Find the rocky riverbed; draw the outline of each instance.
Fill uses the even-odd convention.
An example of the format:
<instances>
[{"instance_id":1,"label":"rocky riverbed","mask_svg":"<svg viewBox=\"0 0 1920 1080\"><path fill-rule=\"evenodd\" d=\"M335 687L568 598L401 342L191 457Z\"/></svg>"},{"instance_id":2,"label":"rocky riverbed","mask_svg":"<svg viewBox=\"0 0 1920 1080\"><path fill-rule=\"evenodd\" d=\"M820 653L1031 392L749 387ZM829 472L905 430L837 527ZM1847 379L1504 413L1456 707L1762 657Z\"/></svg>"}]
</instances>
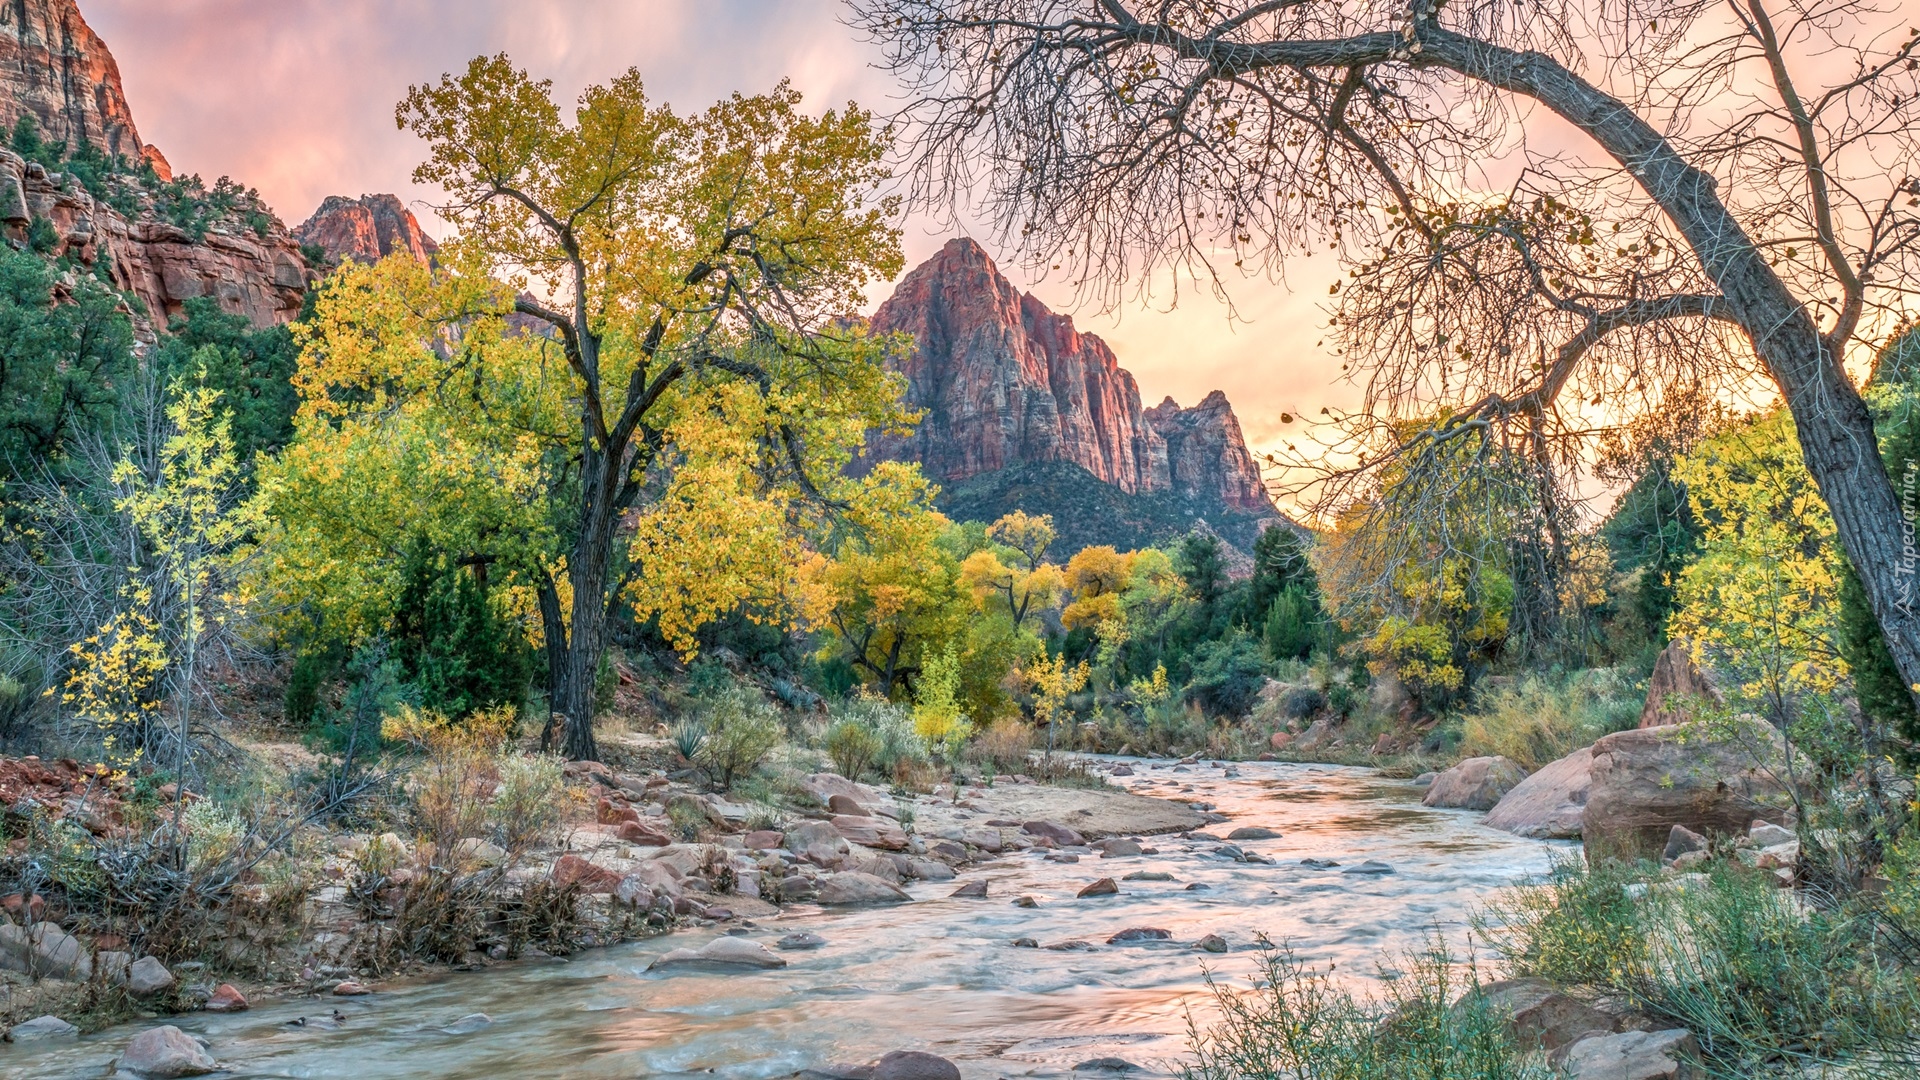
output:
<instances>
[{"instance_id":1,"label":"rocky riverbed","mask_svg":"<svg viewBox=\"0 0 1920 1080\"><path fill-rule=\"evenodd\" d=\"M1087 1063L1116 1058L1150 1074L1175 1072L1190 1011L1204 1024L1210 1004L1204 978L1240 979L1253 969L1264 936L1291 944L1303 959L1359 981L1376 977L1437 930L1462 937L1467 914L1490 892L1548 869L1555 846L1487 829L1478 813L1422 807L1420 788L1360 769L1275 763L1106 762L1116 786L1166 802L1076 794L1073 788L1008 788L914 812L909 823L924 842L1040 817L1080 833L1090 843L975 853L953 880L903 880L908 902L847 906L801 904L563 960L527 960L476 973L373 986L367 995L266 1000L245 1013L197 1013L173 1020L230 1076L327 1078L610 1077L713 1074L758 1080L877 1059L895 1050L927 1050L957 1062L965 1077L1064 1075ZM103 1077L146 1024L81 1037L57 1036L0 1048L0 1077Z\"/></svg>"}]
</instances>

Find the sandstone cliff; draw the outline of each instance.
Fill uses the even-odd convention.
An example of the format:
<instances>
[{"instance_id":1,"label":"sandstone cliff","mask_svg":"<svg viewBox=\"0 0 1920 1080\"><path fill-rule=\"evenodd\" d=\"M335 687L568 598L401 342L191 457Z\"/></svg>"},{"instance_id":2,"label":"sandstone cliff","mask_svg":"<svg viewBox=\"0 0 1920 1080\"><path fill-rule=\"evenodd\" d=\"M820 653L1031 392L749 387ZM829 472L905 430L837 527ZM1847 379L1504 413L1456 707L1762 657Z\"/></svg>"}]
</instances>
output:
<instances>
[{"instance_id":1,"label":"sandstone cliff","mask_svg":"<svg viewBox=\"0 0 1920 1080\"><path fill-rule=\"evenodd\" d=\"M88 142L110 156L119 155L134 163L150 159L164 180L171 177L164 157L141 141L125 96L117 64L107 47L82 18L75 0L15 0L0 6L0 120L10 129L20 115L31 114L48 140L65 143L72 148Z\"/></svg>"},{"instance_id":2,"label":"sandstone cliff","mask_svg":"<svg viewBox=\"0 0 1920 1080\"><path fill-rule=\"evenodd\" d=\"M371 262L399 251L423 262L430 260L439 250L437 243L423 231L418 221L396 195L376 194L353 199L342 196L329 196L308 220L292 233L297 242L319 246L335 262L349 260Z\"/></svg>"},{"instance_id":3,"label":"sandstone cliff","mask_svg":"<svg viewBox=\"0 0 1920 1080\"><path fill-rule=\"evenodd\" d=\"M909 381L908 401L926 415L912 436L877 439L873 457L916 461L950 492L950 510L986 514L1005 504L1048 513L1073 517L1083 538L1100 534L1152 543L1198 519L1211 522L1232 541L1245 545L1268 523L1279 521L1231 406L1218 390L1189 410L1171 401L1143 410L1137 383L1098 336L1077 332L1070 317L1053 313L1037 299L1014 288L975 241L957 238L907 276L870 321L875 333L905 332L915 337L916 349L898 365ZM1077 471L1135 500L1047 489L1070 486Z\"/></svg>"}]
</instances>

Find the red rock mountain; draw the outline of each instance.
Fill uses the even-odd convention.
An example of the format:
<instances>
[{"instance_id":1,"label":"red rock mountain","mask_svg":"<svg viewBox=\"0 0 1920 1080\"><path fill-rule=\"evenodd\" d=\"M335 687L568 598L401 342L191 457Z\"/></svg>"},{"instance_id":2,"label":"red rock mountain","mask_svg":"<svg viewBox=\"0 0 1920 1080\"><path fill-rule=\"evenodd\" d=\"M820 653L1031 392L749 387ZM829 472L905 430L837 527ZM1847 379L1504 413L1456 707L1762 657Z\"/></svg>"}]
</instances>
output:
<instances>
[{"instance_id":1,"label":"red rock mountain","mask_svg":"<svg viewBox=\"0 0 1920 1080\"><path fill-rule=\"evenodd\" d=\"M308 220L292 233L297 242L319 246L336 262L349 259L365 262L376 261L397 251L409 254L423 262L430 260L439 250L437 243L423 231L417 219L394 194L377 194L351 199L341 196L329 196Z\"/></svg>"},{"instance_id":2,"label":"red rock mountain","mask_svg":"<svg viewBox=\"0 0 1920 1080\"><path fill-rule=\"evenodd\" d=\"M1183 409L1170 398L1154 409L1143 409L1135 380L1098 336L1077 332L1070 317L1053 313L1039 300L1014 288L977 243L965 238L949 241L938 254L910 272L870 321L875 333L906 332L914 336L917 348L899 364L909 383L908 400L926 415L912 436L882 438L874 449L877 457L919 461L929 476L948 486L1018 466L1068 462L1129 495L1171 494L1201 517L1228 512L1279 521L1227 397L1216 390L1194 408Z\"/></svg>"},{"instance_id":3,"label":"red rock mountain","mask_svg":"<svg viewBox=\"0 0 1920 1080\"><path fill-rule=\"evenodd\" d=\"M0 6L0 119L10 128L22 114L32 114L47 139L74 147L88 142L111 156L117 154L136 162L146 156L166 180L171 174L163 156L141 142L123 90L117 64L107 47L83 19L75 0L10 0Z\"/></svg>"}]
</instances>

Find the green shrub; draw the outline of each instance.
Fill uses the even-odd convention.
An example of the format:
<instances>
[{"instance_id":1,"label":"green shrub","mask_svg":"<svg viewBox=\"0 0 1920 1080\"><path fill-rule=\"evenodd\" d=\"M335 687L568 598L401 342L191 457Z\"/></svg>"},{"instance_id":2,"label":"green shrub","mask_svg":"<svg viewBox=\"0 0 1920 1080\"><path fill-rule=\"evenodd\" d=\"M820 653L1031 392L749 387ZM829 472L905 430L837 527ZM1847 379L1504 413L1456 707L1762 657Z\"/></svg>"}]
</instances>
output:
<instances>
[{"instance_id":1,"label":"green shrub","mask_svg":"<svg viewBox=\"0 0 1920 1080\"><path fill-rule=\"evenodd\" d=\"M1298 585L1285 588L1276 596L1264 620L1263 635L1268 656L1276 660L1306 658L1321 639L1323 615L1317 597Z\"/></svg>"},{"instance_id":2,"label":"green shrub","mask_svg":"<svg viewBox=\"0 0 1920 1080\"><path fill-rule=\"evenodd\" d=\"M1532 975L1617 997L1668 1025L1688 1028L1699 1040L1713 1075L1731 1078L1785 1065L1804 1070L1843 1065L1850 1077L1912 1077L1920 1059L1912 1034L1920 1028L1920 990L1913 971L1889 960L1878 938L1879 920L1848 906L1816 907L1800 892L1779 889L1769 876L1722 864L1703 879L1635 883L1620 869L1587 870L1572 863L1559 868L1545 885L1518 891L1490 906L1476 924L1503 952L1514 975Z\"/></svg>"},{"instance_id":3,"label":"green shrub","mask_svg":"<svg viewBox=\"0 0 1920 1080\"><path fill-rule=\"evenodd\" d=\"M1534 674L1481 693L1475 709L1464 717L1460 750L1466 756L1503 755L1532 771L1596 741L1599 737L1635 726L1643 696L1633 684L1614 669L1595 669L1559 679Z\"/></svg>"},{"instance_id":4,"label":"green shrub","mask_svg":"<svg viewBox=\"0 0 1920 1080\"><path fill-rule=\"evenodd\" d=\"M885 777L897 776L902 767L925 764L929 759L929 747L915 729L912 715L905 707L862 692L831 707L831 728L843 722L855 722L871 733L878 745L871 758L872 767Z\"/></svg>"},{"instance_id":5,"label":"green shrub","mask_svg":"<svg viewBox=\"0 0 1920 1080\"><path fill-rule=\"evenodd\" d=\"M1335 984L1330 975L1305 968L1288 949L1268 947L1250 993L1235 993L1208 980L1223 1017L1217 1025L1189 1037L1195 1061L1182 1070L1187 1080L1278 1080L1282 1078L1324 1078L1338 1080L1546 1080L1550 1075L1541 1061L1517 1052L1502 1021L1478 995L1462 993L1478 985L1471 972L1462 984L1451 958L1438 950L1408 958L1410 971L1391 981L1383 1000L1360 999Z\"/></svg>"},{"instance_id":6,"label":"green shrub","mask_svg":"<svg viewBox=\"0 0 1920 1080\"><path fill-rule=\"evenodd\" d=\"M868 727L851 718L843 718L833 723L825 735L825 749L840 775L856 781L862 777L882 750L880 737Z\"/></svg>"},{"instance_id":7,"label":"green shrub","mask_svg":"<svg viewBox=\"0 0 1920 1080\"><path fill-rule=\"evenodd\" d=\"M783 740L784 728L775 709L756 691L748 687L736 686L713 696L706 704L703 718L708 734L695 760L709 771L722 789L731 788L736 778L758 767Z\"/></svg>"},{"instance_id":8,"label":"green shrub","mask_svg":"<svg viewBox=\"0 0 1920 1080\"><path fill-rule=\"evenodd\" d=\"M1188 696L1211 714L1236 717L1245 715L1250 711L1267 679L1265 658L1259 645L1242 633L1235 632L1222 639L1203 643L1196 651L1192 678L1188 687Z\"/></svg>"}]
</instances>

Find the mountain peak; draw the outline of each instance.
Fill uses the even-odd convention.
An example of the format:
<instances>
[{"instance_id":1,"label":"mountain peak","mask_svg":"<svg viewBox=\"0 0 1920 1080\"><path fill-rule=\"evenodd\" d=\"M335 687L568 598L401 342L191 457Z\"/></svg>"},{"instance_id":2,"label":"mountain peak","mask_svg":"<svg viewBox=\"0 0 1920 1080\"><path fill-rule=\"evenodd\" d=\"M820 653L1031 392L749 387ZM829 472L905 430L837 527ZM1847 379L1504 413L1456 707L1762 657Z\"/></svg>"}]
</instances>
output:
<instances>
[{"instance_id":1,"label":"mountain peak","mask_svg":"<svg viewBox=\"0 0 1920 1080\"><path fill-rule=\"evenodd\" d=\"M87 24L74 0L14 0L0 6L0 122L10 127L23 115L33 116L44 138L51 142L65 142L70 149L88 142L109 156L120 155L131 161L149 160L164 179L171 174L164 157L141 142L125 95L117 63L102 39Z\"/></svg>"},{"instance_id":2,"label":"mountain peak","mask_svg":"<svg viewBox=\"0 0 1920 1080\"><path fill-rule=\"evenodd\" d=\"M395 194L363 195L357 199L337 195L328 197L308 220L292 234L299 243L320 246L335 263L349 260L372 262L397 252L405 253L422 262L429 261L439 250L438 244L426 234L413 214Z\"/></svg>"}]
</instances>

